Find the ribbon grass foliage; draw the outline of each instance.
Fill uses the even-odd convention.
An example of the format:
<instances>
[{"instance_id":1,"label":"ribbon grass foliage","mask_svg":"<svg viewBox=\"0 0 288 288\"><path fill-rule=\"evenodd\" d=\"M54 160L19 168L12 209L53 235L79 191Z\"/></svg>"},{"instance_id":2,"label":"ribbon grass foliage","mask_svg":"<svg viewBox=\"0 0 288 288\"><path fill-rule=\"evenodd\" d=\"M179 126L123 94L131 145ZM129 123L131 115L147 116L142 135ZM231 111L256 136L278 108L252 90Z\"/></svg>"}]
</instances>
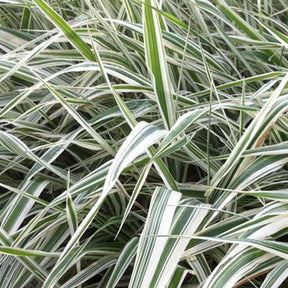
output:
<instances>
[{"instance_id":1,"label":"ribbon grass foliage","mask_svg":"<svg viewBox=\"0 0 288 288\"><path fill-rule=\"evenodd\" d=\"M288 274L288 172L288 99L288 21L286 1L184 0L72 0L0 0L0 288L44 287L87 288L97 287L164 288L213 288L254 287L267 288L286 287Z\"/></svg>"}]
</instances>

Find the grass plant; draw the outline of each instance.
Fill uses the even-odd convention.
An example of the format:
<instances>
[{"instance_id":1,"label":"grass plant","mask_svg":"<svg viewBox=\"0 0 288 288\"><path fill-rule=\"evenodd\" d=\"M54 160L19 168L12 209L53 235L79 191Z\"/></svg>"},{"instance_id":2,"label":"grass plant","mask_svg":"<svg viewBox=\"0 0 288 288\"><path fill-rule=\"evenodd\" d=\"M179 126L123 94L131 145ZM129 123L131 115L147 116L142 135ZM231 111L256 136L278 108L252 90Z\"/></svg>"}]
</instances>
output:
<instances>
[{"instance_id":1,"label":"grass plant","mask_svg":"<svg viewBox=\"0 0 288 288\"><path fill-rule=\"evenodd\" d=\"M141 288L274 288L287 286L288 268L288 119L286 113L288 109L288 6L286 0L188 0L0 0L0 284L0 288L114 288L118 287Z\"/></svg>"}]
</instances>

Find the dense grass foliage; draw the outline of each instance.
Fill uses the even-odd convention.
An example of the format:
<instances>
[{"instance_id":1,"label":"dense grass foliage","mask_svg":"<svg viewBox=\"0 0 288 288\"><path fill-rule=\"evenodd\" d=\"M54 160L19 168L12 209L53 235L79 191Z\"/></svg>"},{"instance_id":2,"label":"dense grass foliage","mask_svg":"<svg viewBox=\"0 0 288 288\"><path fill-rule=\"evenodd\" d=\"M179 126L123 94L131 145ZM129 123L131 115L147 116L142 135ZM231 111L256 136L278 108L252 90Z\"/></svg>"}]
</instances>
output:
<instances>
[{"instance_id":1,"label":"dense grass foliage","mask_svg":"<svg viewBox=\"0 0 288 288\"><path fill-rule=\"evenodd\" d=\"M288 170L288 109L288 35L287 1L266 0L188 0L0 0L0 284L0 288L104 287L157 288L169 287L206 288L255 287L267 288L286 287L285 280L288 276Z\"/></svg>"}]
</instances>

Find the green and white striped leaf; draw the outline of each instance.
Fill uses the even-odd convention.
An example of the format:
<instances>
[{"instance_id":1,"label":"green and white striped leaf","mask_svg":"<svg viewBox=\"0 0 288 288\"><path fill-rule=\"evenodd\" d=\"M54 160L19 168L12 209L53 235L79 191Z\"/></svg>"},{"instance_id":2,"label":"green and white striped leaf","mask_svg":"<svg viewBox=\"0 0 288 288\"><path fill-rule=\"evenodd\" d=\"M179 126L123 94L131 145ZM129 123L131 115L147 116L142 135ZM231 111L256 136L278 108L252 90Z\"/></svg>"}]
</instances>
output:
<instances>
[{"instance_id":1,"label":"green and white striped leaf","mask_svg":"<svg viewBox=\"0 0 288 288\"><path fill-rule=\"evenodd\" d=\"M103 189L103 194L107 193L113 187L117 180L121 172L135 159L143 153L144 153L146 149L166 135L166 131L158 128L158 127L148 124L144 122L139 122L132 131L123 144L117 153L107 175Z\"/></svg>"},{"instance_id":2,"label":"green and white striped leaf","mask_svg":"<svg viewBox=\"0 0 288 288\"><path fill-rule=\"evenodd\" d=\"M88 281L92 278L97 275L109 268L116 263L117 259L113 256L106 256L108 257L104 257L100 260L90 265L81 271L61 286L61 288L67 288L78 287L82 284Z\"/></svg>"},{"instance_id":3,"label":"green and white striped leaf","mask_svg":"<svg viewBox=\"0 0 288 288\"><path fill-rule=\"evenodd\" d=\"M108 281L107 287L109 287L113 288L117 286L117 284L123 275L125 271L131 263L132 261L135 257L137 249L138 243L138 238L133 238L123 249L114 268L112 273L109 278L109 283Z\"/></svg>"},{"instance_id":4,"label":"green and white striped leaf","mask_svg":"<svg viewBox=\"0 0 288 288\"><path fill-rule=\"evenodd\" d=\"M173 98L173 88L170 81L168 68L162 36L161 26L162 16L152 7L158 8L158 4L156 0L145 0L143 3L143 17L144 37L145 53L147 66L150 71L154 90L157 97L158 106L166 128L169 129L173 125L176 120L175 104Z\"/></svg>"},{"instance_id":5,"label":"green and white striped leaf","mask_svg":"<svg viewBox=\"0 0 288 288\"><path fill-rule=\"evenodd\" d=\"M168 239L163 238L151 237L160 234L169 234L170 229L172 224L176 209L181 197L181 193L163 188L156 188L153 194L147 219L139 241L135 263L130 282L129 283L129 287L149 287L150 285L159 262L155 260L160 258Z\"/></svg>"},{"instance_id":6,"label":"green and white striped leaf","mask_svg":"<svg viewBox=\"0 0 288 288\"><path fill-rule=\"evenodd\" d=\"M276 288L280 287L283 282L287 279L288 275L288 263L285 261L278 266L273 269L266 277L264 282L262 283L261 288Z\"/></svg>"},{"instance_id":7,"label":"green and white striped leaf","mask_svg":"<svg viewBox=\"0 0 288 288\"><path fill-rule=\"evenodd\" d=\"M190 240L180 237L185 233L193 235L196 231L199 225L207 213L207 206L203 205L196 201L190 200L184 200L180 202L180 194L166 189L158 188L153 195L149 212L142 235L140 237L136 260L129 287L167 287L169 284L177 268L177 265L180 260L181 256ZM165 229L168 235L164 238L156 236L165 233ZM179 238L169 238L170 235L179 235ZM194 209L185 207L190 204L195 207ZM175 203L170 203L174 195ZM170 213L169 218L165 213ZM177 209L177 205L181 205Z\"/></svg>"},{"instance_id":8,"label":"green and white striped leaf","mask_svg":"<svg viewBox=\"0 0 288 288\"><path fill-rule=\"evenodd\" d=\"M95 60L95 56L94 55L91 51L88 46L79 36L67 23L61 16L57 13L45 2L41 0L32 0L50 20L53 23L58 27L69 40L84 57L91 61Z\"/></svg>"}]
</instances>

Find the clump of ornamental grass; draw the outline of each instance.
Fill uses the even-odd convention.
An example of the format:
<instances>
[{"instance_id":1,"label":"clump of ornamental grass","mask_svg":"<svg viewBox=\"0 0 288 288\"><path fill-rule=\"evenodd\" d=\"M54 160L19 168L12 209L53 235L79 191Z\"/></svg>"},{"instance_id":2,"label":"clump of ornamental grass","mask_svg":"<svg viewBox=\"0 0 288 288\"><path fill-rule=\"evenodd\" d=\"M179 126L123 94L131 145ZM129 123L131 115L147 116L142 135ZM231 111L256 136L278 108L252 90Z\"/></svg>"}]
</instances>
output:
<instances>
[{"instance_id":1,"label":"clump of ornamental grass","mask_svg":"<svg viewBox=\"0 0 288 288\"><path fill-rule=\"evenodd\" d=\"M105 287L154 288L168 287L205 288L255 287L268 288L284 287L288 272L287 252L288 182L287 164L288 160L287 115L288 21L286 1L173 0L72 0L1 0L0 9L0 288L16 287L71 288Z\"/></svg>"}]
</instances>

